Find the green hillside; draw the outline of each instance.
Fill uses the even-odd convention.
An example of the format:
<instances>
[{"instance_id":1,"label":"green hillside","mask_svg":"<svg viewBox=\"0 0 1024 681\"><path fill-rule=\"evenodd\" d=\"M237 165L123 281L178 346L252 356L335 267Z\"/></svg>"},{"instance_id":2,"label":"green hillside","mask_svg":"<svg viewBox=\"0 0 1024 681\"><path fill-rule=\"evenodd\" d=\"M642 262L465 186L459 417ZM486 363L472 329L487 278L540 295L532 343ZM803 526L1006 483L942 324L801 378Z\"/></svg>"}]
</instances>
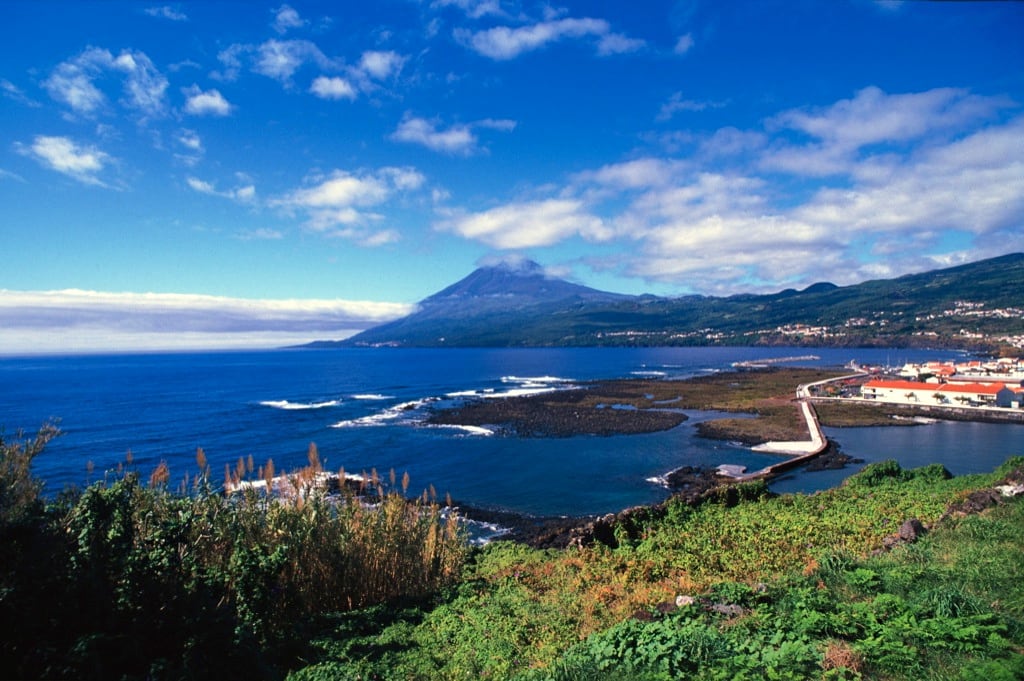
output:
<instances>
[{"instance_id":1,"label":"green hillside","mask_svg":"<svg viewBox=\"0 0 1024 681\"><path fill-rule=\"evenodd\" d=\"M355 345L438 346L572 346L625 345L638 346L778 344L828 346L949 346L992 350L1024 343L1024 254L1013 254L955 267L842 287L820 282L801 291L788 290L768 295L745 294L728 297L688 296L677 298L607 294L546 278L533 269L526 277L505 273L497 284L514 288L514 293L498 296L494 274L481 269L438 295L426 299L415 314L363 332L344 343ZM483 293L476 284L486 279L489 288Z\"/></svg>"}]
</instances>

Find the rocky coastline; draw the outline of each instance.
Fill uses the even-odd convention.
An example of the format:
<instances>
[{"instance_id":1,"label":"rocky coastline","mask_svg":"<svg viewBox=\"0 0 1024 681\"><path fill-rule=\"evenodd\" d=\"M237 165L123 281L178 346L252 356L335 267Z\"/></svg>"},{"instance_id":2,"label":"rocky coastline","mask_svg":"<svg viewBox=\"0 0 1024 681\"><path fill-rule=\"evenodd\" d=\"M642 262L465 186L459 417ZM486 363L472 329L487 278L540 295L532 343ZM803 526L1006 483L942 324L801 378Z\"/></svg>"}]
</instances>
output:
<instances>
[{"instance_id":1,"label":"rocky coastline","mask_svg":"<svg viewBox=\"0 0 1024 681\"><path fill-rule=\"evenodd\" d=\"M435 410L427 419L428 424L486 427L505 435L530 438L563 438L581 435L608 436L650 433L674 428L687 420L686 414L677 409L661 407L645 396L612 383L594 383L571 389L531 395L473 400L452 408Z\"/></svg>"},{"instance_id":2,"label":"rocky coastline","mask_svg":"<svg viewBox=\"0 0 1024 681\"><path fill-rule=\"evenodd\" d=\"M774 368L765 370L732 372L686 380L628 379L588 383L574 389L524 396L471 400L459 405L433 411L427 422L436 425L468 425L488 428L501 435L513 437L555 437L627 435L668 430L687 421L683 409L710 409L757 414L758 418L730 418L697 423L699 437L736 441L752 446L806 428L800 423L791 397L793 386L828 373L821 370ZM657 505L637 507L599 516L567 517L526 515L510 511L457 504L460 514L468 519L500 526L509 530L500 539L521 542L537 548L562 548L573 545L584 546L597 542L614 546L618 536L639 534L643 524L663 514L669 500L681 500L695 506L711 499L739 499L737 488L715 468L683 466L664 475L664 483L671 493L670 499ZM836 469L861 461L845 455L831 441L827 450L805 467L809 471ZM769 494L763 481L744 485L742 494Z\"/></svg>"}]
</instances>

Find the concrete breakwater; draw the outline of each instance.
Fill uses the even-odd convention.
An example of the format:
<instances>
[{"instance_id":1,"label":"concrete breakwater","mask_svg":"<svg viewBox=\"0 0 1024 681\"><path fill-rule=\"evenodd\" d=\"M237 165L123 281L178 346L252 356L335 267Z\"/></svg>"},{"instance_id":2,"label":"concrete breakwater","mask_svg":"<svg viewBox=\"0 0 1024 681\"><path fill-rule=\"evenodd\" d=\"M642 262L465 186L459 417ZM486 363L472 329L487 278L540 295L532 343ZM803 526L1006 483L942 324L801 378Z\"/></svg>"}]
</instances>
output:
<instances>
[{"instance_id":1,"label":"concrete breakwater","mask_svg":"<svg viewBox=\"0 0 1024 681\"><path fill-rule=\"evenodd\" d=\"M763 478L769 478L787 470L798 467L818 457L829 447L829 443L825 437L812 406L808 400L800 401L799 407L807 423L811 440L803 441L770 442L752 447L755 451L793 456L785 460L748 474L744 469L726 464L718 467L719 475L737 482Z\"/></svg>"},{"instance_id":2,"label":"concrete breakwater","mask_svg":"<svg viewBox=\"0 0 1024 681\"><path fill-rule=\"evenodd\" d=\"M752 360L736 362L732 363L731 367L740 369L763 368L777 364L797 362L815 361L821 358L816 355L804 355L800 356L793 356L777 358L765 358L757 360Z\"/></svg>"},{"instance_id":3,"label":"concrete breakwater","mask_svg":"<svg viewBox=\"0 0 1024 681\"><path fill-rule=\"evenodd\" d=\"M770 477L812 461L828 449L830 445L821 427L819 420L811 402L811 389L835 381L843 381L863 375L863 371L852 375L830 378L812 383L799 385L795 391L801 413L809 432L809 440L769 442L753 447L754 451L791 455L791 458L750 473L730 465L719 466L719 475L738 482Z\"/></svg>"}]
</instances>

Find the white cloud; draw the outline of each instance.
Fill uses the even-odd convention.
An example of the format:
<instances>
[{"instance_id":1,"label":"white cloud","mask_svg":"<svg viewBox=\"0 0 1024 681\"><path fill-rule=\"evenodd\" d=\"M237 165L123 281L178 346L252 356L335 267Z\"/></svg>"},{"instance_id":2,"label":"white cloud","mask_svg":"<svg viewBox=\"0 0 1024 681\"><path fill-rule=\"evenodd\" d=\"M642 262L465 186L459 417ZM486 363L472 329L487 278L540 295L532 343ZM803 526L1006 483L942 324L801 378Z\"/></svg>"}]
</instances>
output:
<instances>
[{"instance_id":1,"label":"white cloud","mask_svg":"<svg viewBox=\"0 0 1024 681\"><path fill-rule=\"evenodd\" d=\"M795 212L800 218L836 229L860 233L889 232L899 235L919 230L959 229L982 235L1020 230L1024 207L1024 149L1019 142L1024 136L1024 118L1019 118L1006 125L988 128L946 145L929 147L890 167L884 175L869 177L846 188L823 188Z\"/></svg>"},{"instance_id":2,"label":"white cloud","mask_svg":"<svg viewBox=\"0 0 1024 681\"><path fill-rule=\"evenodd\" d=\"M212 195L216 195L217 193L213 185L207 182L191 177L187 178L187 184L194 190L200 193Z\"/></svg>"},{"instance_id":3,"label":"white cloud","mask_svg":"<svg viewBox=\"0 0 1024 681\"><path fill-rule=\"evenodd\" d=\"M727 105L723 102L711 101L701 101L688 99L684 99L681 92L675 92L670 98L661 108L657 117L658 121L665 121L671 119L677 112L699 112L711 109L721 108Z\"/></svg>"},{"instance_id":4,"label":"white cloud","mask_svg":"<svg viewBox=\"0 0 1024 681\"><path fill-rule=\"evenodd\" d=\"M602 56L631 53L641 50L646 46L646 42L640 39L630 38L622 34L611 33L602 36L598 43L598 54Z\"/></svg>"},{"instance_id":5,"label":"white cloud","mask_svg":"<svg viewBox=\"0 0 1024 681\"><path fill-rule=\"evenodd\" d=\"M725 127L717 130L708 138L700 141L699 146L699 153L706 159L718 159L724 157L732 157L760 151L768 144L768 137L760 131L742 130L732 127Z\"/></svg>"},{"instance_id":6,"label":"white cloud","mask_svg":"<svg viewBox=\"0 0 1024 681\"><path fill-rule=\"evenodd\" d=\"M550 199L539 201L509 204L482 212L453 217L437 225L438 229L453 232L465 238L472 239L500 249L523 249L550 245L574 236L580 236L588 240L599 241L608 239L613 235L600 218L588 212L581 201L569 199Z\"/></svg>"},{"instance_id":7,"label":"white cloud","mask_svg":"<svg viewBox=\"0 0 1024 681\"><path fill-rule=\"evenodd\" d=\"M387 229L363 235L354 235L359 244L370 248L382 246L400 241L401 237L398 231L391 229Z\"/></svg>"},{"instance_id":8,"label":"white cloud","mask_svg":"<svg viewBox=\"0 0 1024 681\"><path fill-rule=\"evenodd\" d=\"M232 190L232 196L234 199L244 203L248 203L254 201L256 196L256 190L254 185L246 185Z\"/></svg>"},{"instance_id":9,"label":"white cloud","mask_svg":"<svg viewBox=\"0 0 1024 681\"><path fill-rule=\"evenodd\" d=\"M197 132L192 130L184 129L179 132L177 139L179 143L192 151L199 153L203 153L203 147L201 139Z\"/></svg>"},{"instance_id":10,"label":"white cloud","mask_svg":"<svg viewBox=\"0 0 1024 681\"><path fill-rule=\"evenodd\" d=\"M79 145L67 137L39 135L35 137L31 146L18 145L16 148L22 153L33 157L46 166L85 184L107 186L98 176L112 159L109 155L95 147Z\"/></svg>"},{"instance_id":11,"label":"white cloud","mask_svg":"<svg viewBox=\"0 0 1024 681\"><path fill-rule=\"evenodd\" d=\"M683 55L689 52L693 47L695 43L694 39L691 33L687 33L687 34L680 36L674 47L674 53L678 55Z\"/></svg>"},{"instance_id":12,"label":"white cloud","mask_svg":"<svg viewBox=\"0 0 1024 681\"><path fill-rule=\"evenodd\" d=\"M576 184L594 184L617 190L626 190L647 189L671 184L684 166L681 162L664 159L647 157L621 163L606 165L594 171L587 171L573 176Z\"/></svg>"},{"instance_id":13,"label":"white cloud","mask_svg":"<svg viewBox=\"0 0 1024 681\"><path fill-rule=\"evenodd\" d=\"M323 99L344 99L355 100L357 97L357 91L351 83L345 79L340 77L333 77L319 76L313 82L310 88L310 92Z\"/></svg>"},{"instance_id":14,"label":"white cloud","mask_svg":"<svg viewBox=\"0 0 1024 681\"><path fill-rule=\"evenodd\" d=\"M795 271L794 262L821 266L825 258L819 254L834 252L834 248L824 248L832 237L828 229L795 219L773 208L765 195L765 182L757 178L702 172L695 175L683 175L641 194L617 218L614 225L618 236L639 242L641 251L628 261L627 269L630 274L653 280L681 283L700 282L699 288L705 292L720 292L743 281L747 290L761 281L776 281Z\"/></svg>"},{"instance_id":15,"label":"white cloud","mask_svg":"<svg viewBox=\"0 0 1024 681\"><path fill-rule=\"evenodd\" d=\"M475 150L478 140L467 125L454 125L445 130L438 130L435 122L420 118L406 116L401 122L390 138L396 141L419 144L435 151L453 154L468 154Z\"/></svg>"},{"instance_id":16,"label":"white cloud","mask_svg":"<svg viewBox=\"0 0 1024 681\"><path fill-rule=\"evenodd\" d=\"M322 71L312 81L307 92L323 99L357 99L359 92L372 92L381 88L384 82L394 78L400 73L408 58L394 51L376 50L363 51L356 64L345 66L342 60L329 57L313 42L306 40L280 40L272 39L258 45L234 44L218 53L218 59L223 66L222 70L211 73L211 77L225 81L235 81L246 65L255 73L277 80L287 88L293 87L293 81L301 70L313 66Z\"/></svg>"},{"instance_id":17,"label":"white cloud","mask_svg":"<svg viewBox=\"0 0 1024 681\"><path fill-rule=\"evenodd\" d=\"M27 96L22 90L13 83L5 79L0 79L0 92L7 98L27 106L34 108L39 108L41 104Z\"/></svg>"},{"instance_id":18,"label":"white cloud","mask_svg":"<svg viewBox=\"0 0 1024 681\"><path fill-rule=\"evenodd\" d=\"M235 237L242 241L274 241L283 239L284 235L281 231L269 228L259 228L238 233Z\"/></svg>"},{"instance_id":19,"label":"white cloud","mask_svg":"<svg viewBox=\"0 0 1024 681\"><path fill-rule=\"evenodd\" d=\"M294 74L308 64L313 64L322 69L335 70L341 68L340 63L326 56L315 43L307 40L281 40L271 39L259 45L241 44L232 44L217 55L224 69L210 74L218 80L231 81L237 79L242 68L247 62L253 72L278 80L288 87Z\"/></svg>"},{"instance_id":20,"label":"white cloud","mask_svg":"<svg viewBox=\"0 0 1024 681\"><path fill-rule=\"evenodd\" d=\"M219 190L212 183L193 177L187 177L186 182L190 188L199 193L233 200L243 203L250 203L256 199L256 191L253 185L246 185L230 190Z\"/></svg>"},{"instance_id":21,"label":"white cloud","mask_svg":"<svg viewBox=\"0 0 1024 681\"><path fill-rule=\"evenodd\" d=\"M92 115L104 107L108 99L95 83L107 74L120 74L123 79L122 105L148 116L159 116L165 113L165 93L169 83L144 53L124 50L116 57L108 50L97 48L89 48L76 57L60 64L43 84L52 98L68 106L78 115Z\"/></svg>"},{"instance_id":22,"label":"white cloud","mask_svg":"<svg viewBox=\"0 0 1024 681\"><path fill-rule=\"evenodd\" d=\"M827 279L841 285L877 276L892 276L965 259L964 250L991 255L1024 249L1024 116L1006 118L1007 99L945 89L896 96L869 87L851 98L820 109L785 111L767 121L763 129L722 128L707 135L690 134L679 157L650 155L573 174L562 184L539 188L550 198L504 205L476 214L440 204L438 229L503 250L550 246L579 236L604 245L609 254L595 259L626 274L717 294L796 287ZM801 173L796 181L778 169Z\"/></svg>"},{"instance_id":23,"label":"white cloud","mask_svg":"<svg viewBox=\"0 0 1024 681\"><path fill-rule=\"evenodd\" d=\"M383 81L397 74L403 68L406 58L393 51L367 51L362 54L359 65L359 71L379 81Z\"/></svg>"},{"instance_id":24,"label":"white cloud","mask_svg":"<svg viewBox=\"0 0 1024 681\"><path fill-rule=\"evenodd\" d=\"M414 191L419 189L424 185L426 178L412 167L386 167L378 170L378 175L384 178L396 189L400 191Z\"/></svg>"},{"instance_id":25,"label":"white cloud","mask_svg":"<svg viewBox=\"0 0 1024 681\"><path fill-rule=\"evenodd\" d=\"M283 82L287 83L298 69L308 63L313 63L323 68L332 68L334 64L314 43L304 40L289 40L285 41L269 40L257 47L256 59L253 68L256 72Z\"/></svg>"},{"instance_id":26,"label":"white cloud","mask_svg":"<svg viewBox=\"0 0 1024 681\"><path fill-rule=\"evenodd\" d=\"M284 34L290 29L303 27L307 22L303 20L297 11L289 5L285 4L275 11L275 18L273 24L274 30L280 34Z\"/></svg>"},{"instance_id":27,"label":"white cloud","mask_svg":"<svg viewBox=\"0 0 1024 681\"><path fill-rule=\"evenodd\" d=\"M469 124L456 124L444 129L438 129L438 122L412 116L407 114L390 138L396 141L422 145L434 151L456 155L468 155L479 151L479 140L472 128L484 128L502 131L512 131L516 125L514 121L506 120L487 119Z\"/></svg>"},{"instance_id":28,"label":"white cloud","mask_svg":"<svg viewBox=\"0 0 1024 681\"><path fill-rule=\"evenodd\" d=\"M164 96L169 83L157 70L151 61L145 54L137 53L123 52L114 62L115 67L126 74L125 90L129 106L150 115L159 115L163 113L165 108Z\"/></svg>"},{"instance_id":29,"label":"white cloud","mask_svg":"<svg viewBox=\"0 0 1024 681\"><path fill-rule=\"evenodd\" d=\"M215 89L203 91L196 85L182 90L187 98L185 108L186 113L193 115L200 115L226 116L231 113L232 107L219 91Z\"/></svg>"},{"instance_id":30,"label":"white cloud","mask_svg":"<svg viewBox=\"0 0 1024 681\"><path fill-rule=\"evenodd\" d=\"M311 187L296 190L281 204L313 209L335 209L356 206L372 206L383 202L389 195L387 183L378 176L367 176L359 177L343 171L336 171L332 176Z\"/></svg>"},{"instance_id":31,"label":"white cloud","mask_svg":"<svg viewBox=\"0 0 1024 681\"><path fill-rule=\"evenodd\" d=\"M841 146L858 147L873 143L914 139L937 127L964 122L964 114L973 119L978 113L978 99L970 96L966 91L949 88L936 89L921 93L888 95L875 86L861 89L852 99L843 100L821 110L795 110L782 113L774 119L779 125L803 132L813 137L830 141Z\"/></svg>"},{"instance_id":32,"label":"white cloud","mask_svg":"<svg viewBox=\"0 0 1024 681\"><path fill-rule=\"evenodd\" d=\"M11 171L5 170L7 169L0 168L0 179L8 180L12 180L24 183L25 179L19 175Z\"/></svg>"},{"instance_id":33,"label":"white cloud","mask_svg":"<svg viewBox=\"0 0 1024 681\"><path fill-rule=\"evenodd\" d=\"M351 240L364 245L373 246L397 240L399 234L393 230L374 230L370 226L384 220L385 216L376 211L398 194L420 190L426 179L415 169L407 167L385 167L373 172L353 173L337 169L327 176L314 178L311 185L293 191L283 197L270 201L269 205L291 213L305 213L307 228L319 234Z\"/></svg>"},{"instance_id":34,"label":"white cloud","mask_svg":"<svg viewBox=\"0 0 1024 681\"><path fill-rule=\"evenodd\" d=\"M145 13L150 16L178 22L188 21L188 16L181 11L170 6L166 6L153 7L145 9Z\"/></svg>"},{"instance_id":35,"label":"white cloud","mask_svg":"<svg viewBox=\"0 0 1024 681\"><path fill-rule=\"evenodd\" d=\"M179 145L184 148L183 152L174 154L176 159L188 166L194 166L200 161L205 153L201 138L195 130L183 129L177 133L175 139Z\"/></svg>"},{"instance_id":36,"label":"white cloud","mask_svg":"<svg viewBox=\"0 0 1024 681\"><path fill-rule=\"evenodd\" d=\"M163 293L113 293L70 289L57 291L20 291L0 290L0 354L98 350L229 347L271 347L306 342L320 338L342 338L363 329L411 313L413 306L399 303L343 300L245 299L203 295Z\"/></svg>"},{"instance_id":37,"label":"white cloud","mask_svg":"<svg viewBox=\"0 0 1024 681\"><path fill-rule=\"evenodd\" d=\"M960 129L991 116L1000 109L1009 106L1010 102L1004 98L975 96L962 89L941 88L919 93L889 95L874 86L861 90L852 98L821 109L785 111L768 121L769 129L776 132L794 131L812 139L811 143L797 144L787 141L777 144L772 154L764 159L764 167L805 175L823 176L848 172L858 158L858 153L866 147L886 145L897 149L928 136Z\"/></svg>"},{"instance_id":38,"label":"white cloud","mask_svg":"<svg viewBox=\"0 0 1024 681\"><path fill-rule=\"evenodd\" d=\"M507 132L513 131L517 126L517 122L510 119L492 119L488 118L477 121L472 125L475 127L484 128Z\"/></svg>"},{"instance_id":39,"label":"white cloud","mask_svg":"<svg viewBox=\"0 0 1024 681\"><path fill-rule=\"evenodd\" d=\"M111 58L110 53L103 50L90 49L75 59L59 65L43 85L52 98L65 104L79 114L90 114L104 105L106 99L102 92L92 83L100 69L95 62L103 60L102 55L106 55L105 61L109 62Z\"/></svg>"},{"instance_id":40,"label":"white cloud","mask_svg":"<svg viewBox=\"0 0 1024 681\"><path fill-rule=\"evenodd\" d=\"M643 45L642 41L636 41L611 32L608 22L600 19L586 18L564 18L549 20L517 28L501 26L473 33L459 29L455 36L479 54L495 60L510 60L526 52L540 49L551 43L570 38L596 37L600 39L598 44L599 54L609 54L621 51L634 51Z\"/></svg>"},{"instance_id":41,"label":"white cloud","mask_svg":"<svg viewBox=\"0 0 1024 681\"><path fill-rule=\"evenodd\" d=\"M253 47L249 45L237 44L233 44L218 53L218 59L225 68L221 71L215 71L210 74L214 79L225 81L233 81L237 78L242 67L242 56L253 51Z\"/></svg>"},{"instance_id":42,"label":"white cloud","mask_svg":"<svg viewBox=\"0 0 1024 681\"><path fill-rule=\"evenodd\" d=\"M500 0L434 0L431 5L433 8L446 7L455 7L459 9L463 12L470 18L477 19L489 15L504 16L507 14L502 10Z\"/></svg>"}]
</instances>

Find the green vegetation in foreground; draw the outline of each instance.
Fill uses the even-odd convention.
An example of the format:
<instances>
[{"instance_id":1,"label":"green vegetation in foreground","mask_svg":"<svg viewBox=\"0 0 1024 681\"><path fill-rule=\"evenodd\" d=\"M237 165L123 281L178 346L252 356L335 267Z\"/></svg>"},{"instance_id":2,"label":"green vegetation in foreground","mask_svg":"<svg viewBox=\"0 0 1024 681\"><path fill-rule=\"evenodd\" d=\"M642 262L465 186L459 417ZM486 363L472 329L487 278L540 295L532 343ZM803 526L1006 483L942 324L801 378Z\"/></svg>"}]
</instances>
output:
<instances>
[{"instance_id":1,"label":"green vegetation in foreground","mask_svg":"<svg viewBox=\"0 0 1024 681\"><path fill-rule=\"evenodd\" d=\"M376 608L329 618L320 640L321 660L291 676L295 679L532 679L948 679L1016 679L1024 670L1024 551L1019 540L1024 528L1024 504L1010 503L984 515L948 520L922 540L877 557L869 557L909 517L933 524L950 503L993 483L1024 462L1016 458L994 474L948 479L942 467L931 466L908 472L891 462L872 465L839 489L815 495L765 496L763 485L746 485L736 505L712 502L698 508L673 503L664 519L648 527L641 538L611 549L541 551L499 542L478 551L462 582L429 611ZM676 595L695 595L697 603L674 610ZM701 605L735 606L711 612Z\"/></svg>"},{"instance_id":2,"label":"green vegetation in foreground","mask_svg":"<svg viewBox=\"0 0 1024 681\"><path fill-rule=\"evenodd\" d=\"M372 508L357 502L350 492L344 503L329 503L312 483L320 470L317 449L311 444L309 468L288 477L292 493L286 498L271 497L251 486L229 497L212 487L203 451L196 453L200 474L186 484L187 494L168 491L169 470L161 463L145 483L130 470L47 504L40 497L41 484L30 475L30 462L59 431L49 424L31 441L0 441L0 632L0 677L100 679L281 678L287 669L300 666L309 630L318 616L404 598L422 598L452 583L459 575L468 548L455 519L442 519L439 505L426 494L416 502L378 488L365 490L378 501ZM240 460L232 482L253 474L252 464ZM262 471L268 480L274 477L272 462Z\"/></svg>"},{"instance_id":3,"label":"green vegetation in foreground","mask_svg":"<svg viewBox=\"0 0 1024 681\"><path fill-rule=\"evenodd\" d=\"M1017 679L1024 674L1024 504L1009 501L979 515L942 517L950 505L1024 467L1024 458L1014 458L993 474L951 478L937 465L906 472L893 462L871 465L840 488L819 494L770 497L762 482L742 485L696 508L676 501L634 535L620 532L618 549L599 546L547 552L501 541L468 554L462 537L429 500L411 504L391 493L373 510L354 503L333 507L315 495L277 502L255 492L229 498L214 492L204 471L182 496L168 491L166 467L156 469L147 486L132 472L45 504L28 466L57 430L46 428L33 441L0 441L0 628L0 668L5 676L61 678L525 679ZM936 527L919 541L873 555L908 517ZM314 448L309 469L293 478L298 489L317 468ZM695 602L675 608L676 596L692 596Z\"/></svg>"}]
</instances>

